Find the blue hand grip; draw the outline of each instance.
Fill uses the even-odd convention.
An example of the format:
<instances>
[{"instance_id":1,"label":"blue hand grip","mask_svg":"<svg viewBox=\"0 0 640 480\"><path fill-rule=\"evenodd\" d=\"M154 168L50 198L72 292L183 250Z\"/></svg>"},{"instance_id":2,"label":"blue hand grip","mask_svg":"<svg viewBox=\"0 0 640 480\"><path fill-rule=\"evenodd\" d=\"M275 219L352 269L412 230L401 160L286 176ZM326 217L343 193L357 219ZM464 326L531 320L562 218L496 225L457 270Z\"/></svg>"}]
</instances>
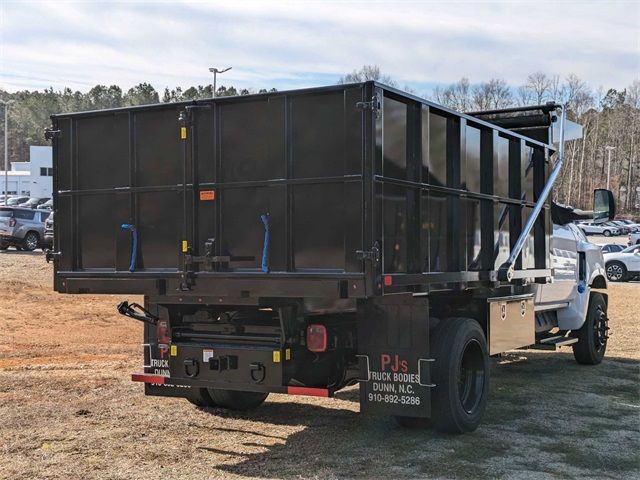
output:
<instances>
[{"instance_id":1,"label":"blue hand grip","mask_svg":"<svg viewBox=\"0 0 640 480\"><path fill-rule=\"evenodd\" d=\"M259 216L265 228L262 257L261 268L264 273L269 273L269 236L270 232L269 219L269 213Z\"/></svg>"},{"instance_id":2,"label":"blue hand grip","mask_svg":"<svg viewBox=\"0 0 640 480\"><path fill-rule=\"evenodd\" d=\"M137 253L137 230L135 225L129 224L122 224L121 227L122 230L127 230L131 231L132 241L131 257L130 262L129 271L134 272L136 267Z\"/></svg>"}]
</instances>

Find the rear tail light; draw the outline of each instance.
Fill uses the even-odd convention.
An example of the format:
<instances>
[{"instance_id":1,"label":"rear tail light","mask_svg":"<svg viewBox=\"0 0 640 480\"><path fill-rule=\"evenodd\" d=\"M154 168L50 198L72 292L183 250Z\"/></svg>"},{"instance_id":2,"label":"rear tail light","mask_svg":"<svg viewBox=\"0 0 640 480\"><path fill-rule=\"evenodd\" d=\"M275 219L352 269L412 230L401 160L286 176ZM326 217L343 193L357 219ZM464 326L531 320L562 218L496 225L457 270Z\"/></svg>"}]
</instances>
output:
<instances>
[{"instance_id":1,"label":"rear tail light","mask_svg":"<svg viewBox=\"0 0 640 480\"><path fill-rule=\"evenodd\" d=\"M11 218L10 218L9 222L9 226L11 227L15 227L17 222L16 223L16 219L13 217Z\"/></svg>"},{"instance_id":2,"label":"rear tail light","mask_svg":"<svg viewBox=\"0 0 640 480\"><path fill-rule=\"evenodd\" d=\"M317 353L326 351L327 345L327 331L325 325L316 324L312 324L307 327L306 334L306 339L307 349L312 352L316 352Z\"/></svg>"}]
</instances>

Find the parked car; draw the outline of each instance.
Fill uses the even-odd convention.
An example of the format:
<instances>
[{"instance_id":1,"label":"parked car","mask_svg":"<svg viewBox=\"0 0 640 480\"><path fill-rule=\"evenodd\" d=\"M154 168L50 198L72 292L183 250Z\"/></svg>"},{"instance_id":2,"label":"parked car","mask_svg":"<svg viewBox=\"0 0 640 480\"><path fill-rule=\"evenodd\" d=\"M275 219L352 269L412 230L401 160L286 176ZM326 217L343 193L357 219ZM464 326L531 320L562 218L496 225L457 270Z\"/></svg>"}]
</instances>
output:
<instances>
[{"instance_id":1,"label":"parked car","mask_svg":"<svg viewBox=\"0 0 640 480\"><path fill-rule=\"evenodd\" d=\"M628 246L640 244L640 233L630 233L628 239Z\"/></svg>"},{"instance_id":2,"label":"parked car","mask_svg":"<svg viewBox=\"0 0 640 480\"><path fill-rule=\"evenodd\" d=\"M625 235L631 232L632 230L630 227L623 223L618 221L609 221L611 222L606 222L601 225L608 226L610 226L616 228L618 228L619 232L621 235Z\"/></svg>"},{"instance_id":3,"label":"parked car","mask_svg":"<svg viewBox=\"0 0 640 480\"><path fill-rule=\"evenodd\" d=\"M618 244L609 244L601 246L601 249L603 253L603 254L610 253L616 253L622 251L625 247L624 245Z\"/></svg>"},{"instance_id":4,"label":"parked car","mask_svg":"<svg viewBox=\"0 0 640 480\"><path fill-rule=\"evenodd\" d=\"M640 223L636 223L630 220L626 219L623 219L619 220L615 220L625 224L627 227L631 228L631 233L633 233L640 232Z\"/></svg>"},{"instance_id":5,"label":"parked car","mask_svg":"<svg viewBox=\"0 0 640 480\"><path fill-rule=\"evenodd\" d=\"M607 237L620 234L619 227L602 224L598 224L590 222L585 222L583 223L579 223L578 226L586 235L594 234L598 234L603 235Z\"/></svg>"},{"instance_id":6,"label":"parked car","mask_svg":"<svg viewBox=\"0 0 640 480\"><path fill-rule=\"evenodd\" d=\"M5 250L10 246L29 251L32 251L44 244L44 223L50 212L18 207L0 206L0 249Z\"/></svg>"},{"instance_id":7,"label":"parked car","mask_svg":"<svg viewBox=\"0 0 640 480\"><path fill-rule=\"evenodd\" d=\"M40 205L51 199L47 198L31 197L26 201L19 204L18 205L18 206L26 208L36 208Z\"/></svg>"},{"instance_id":8,"label":"parked car","mask_svg":"<svg viewBox=\"0 0 640 480\"><path fill-rule=\"evenodd\" d=\"M48 199L47 201L37 206L37 209L52 210L53 208L53 199Z\"/></svg>"},{"instance_id":9,"label":"parked car","mask_svg":"<svg viewBox=\"0 0 640 480\"><path fill-rule=\"evenodd\" d=\"M45 222L44 237L44 244L49 247L53 247L54 225L54 212L51 212L47 218Z\"/></svg>"},{"instance_id":10,"label":"parked car","mask_svg":"<svg viewBox=\"0 0 640 480\"><path fill-rule=\"evenodd\" d=\"M640 245L633 245L626 248L620 252L604 254L605 267L607 278L612 281L626 281L634 279L640 275Z\"/></svg>"},{"instance_id":11,"label":"parked car","mask_svg":"<svg viewBox=\"0 0 640 480\"><path fill-rule=\"evenodd\" d=\"M17 206L22 203L27 201L31 197L25 196L10 196L8 200L7 201L7 206Z\"/></svg>"}]
</instances>

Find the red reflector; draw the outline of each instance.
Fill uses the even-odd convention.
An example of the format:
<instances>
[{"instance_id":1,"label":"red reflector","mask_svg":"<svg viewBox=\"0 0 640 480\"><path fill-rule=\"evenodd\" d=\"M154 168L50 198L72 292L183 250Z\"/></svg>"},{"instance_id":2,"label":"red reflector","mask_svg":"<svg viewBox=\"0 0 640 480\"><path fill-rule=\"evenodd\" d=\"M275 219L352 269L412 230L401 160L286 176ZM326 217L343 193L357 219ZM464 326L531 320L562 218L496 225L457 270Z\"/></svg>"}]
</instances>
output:
<instances>
[{"instance_id":1,"label":"red reflector","mask_svg":"<svg viewBox=\"0 0 640 480\"><path fill-rule=\"evenodd\" d=\"M328 389L318 388L297 387L293 386L287 386L287 393L291 395L317 396L320 397L329 397L329 393Z\"/></svg>"},{"instance_id":2,"label":"red reflector","mask_svg":"<svg viewBox=\"0 0 640 480\"><path fill-rule=\"evenodd\" d=\"M390 276L384 276L384 285L387 286L391 286L393 282L393 278Z\"/></svg>"},{"instance_id":3,"label":"red reflector","mask_svg":"<svg viewBox=\"0 0 640 480\"><path fill-rule=\"evenodd\" d=\"M327 343L327 333L325 325L315 324L307 326L306 337L307 349L312 352L322 352L326 351Z\"/></svg>"},{"instance_id":4,"label":"red reflector","mask_svg":"<svg viewBox=\"0 0 640 480\"><path fill-rule=\"evenodd\" d=\"M157 384L164 384L165 377L160 375L144 374L132 374L131 380L135 382L139 382Z\"/></svg>"}]
</instances>

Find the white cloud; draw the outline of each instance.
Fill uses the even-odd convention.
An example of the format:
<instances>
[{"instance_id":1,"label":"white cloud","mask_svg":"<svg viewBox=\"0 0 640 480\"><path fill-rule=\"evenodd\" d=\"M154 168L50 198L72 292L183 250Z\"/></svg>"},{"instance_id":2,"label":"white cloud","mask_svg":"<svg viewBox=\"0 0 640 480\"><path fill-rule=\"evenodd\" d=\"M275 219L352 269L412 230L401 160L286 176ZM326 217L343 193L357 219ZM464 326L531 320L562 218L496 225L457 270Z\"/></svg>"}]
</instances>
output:
<instances>
[{"instance_id":1,"label":"white cloud","mask_svg":"<svg viewBox=\"0 0 640 480\"><path fill-rule=\"evenodd\" d=\"M465 74L475 82L498 76L517 86L528 73L539 70L557 74L575 73L594 86L624 87L640 73L640 8L637 2L457 2L410 1L406 2L269 2L265 1L211 2L21 2L4 0L0 5L0 87L10 90L68 86L84 90L95 84L118 84L125 88L146 80L158 88L210 83L209 65L235 67L221 78L222 83L254 88L271 87L284 88L325 84L364 64L377 64L395 78L421 92L426 84L454 82Z\"/></svg>"}]
</instances>

